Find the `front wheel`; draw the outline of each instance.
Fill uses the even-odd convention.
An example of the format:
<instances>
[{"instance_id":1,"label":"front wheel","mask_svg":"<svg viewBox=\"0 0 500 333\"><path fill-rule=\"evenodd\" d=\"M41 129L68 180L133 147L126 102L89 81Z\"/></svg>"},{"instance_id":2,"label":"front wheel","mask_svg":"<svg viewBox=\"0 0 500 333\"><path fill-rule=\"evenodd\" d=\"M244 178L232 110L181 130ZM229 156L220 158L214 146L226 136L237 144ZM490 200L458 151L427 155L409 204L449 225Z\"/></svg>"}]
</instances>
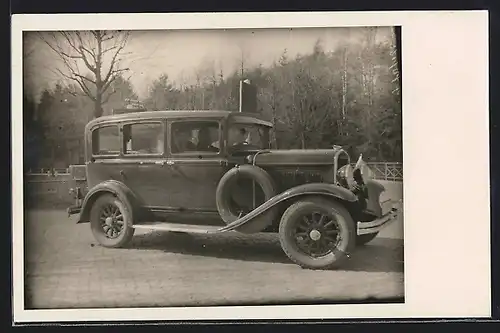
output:
<instances>
[{"instance_id":1,"label":"front wheel","mask_svg":"<svg viewBox=\"0 0 500 333\"><path fill-rule=\"evenodd\" d=\"M321 198L311 198L296 202L286 210L281 219L279 229L279 236L281 245L284 251L290 259L303 268L316 269L329 269L338 267L348 258L348 254L354 249L356 242L356 233L355 224L349 212L339 203Z\"/></svg>"},{"instance_id":2,"label":"front wheel","mask_svg":"<svg viewBox=\"0 0 500 333\"><path fill-rule=\"evenodd\" d=\"M111 194L105 194L96 199L92 207L90 219L91 229L96 240L104 247L116 248L125 246L132 238L135 230L132 227L132 219L131 212L127 205Z\"/></svg>"}]
</instances>

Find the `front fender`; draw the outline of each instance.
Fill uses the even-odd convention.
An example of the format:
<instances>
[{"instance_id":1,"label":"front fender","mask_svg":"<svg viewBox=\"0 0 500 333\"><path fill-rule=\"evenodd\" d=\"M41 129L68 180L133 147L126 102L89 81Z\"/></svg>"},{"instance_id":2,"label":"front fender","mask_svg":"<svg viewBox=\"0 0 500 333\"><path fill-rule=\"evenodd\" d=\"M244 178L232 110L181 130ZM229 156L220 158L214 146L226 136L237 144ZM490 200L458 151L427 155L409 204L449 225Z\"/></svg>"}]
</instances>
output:
<instances>
[{"instance_id":1,"label":"front fender","mask_svg":"<svg viewBox=\"0 0 500 333\"><path fill-rule=\"evenodd\" d=\"M367 205L366 210L371 214L378 218L382 217L383 213L382 208L380 204L380 198L382 193L386 191L385 187L377 181L373 180L366 181L367 199Z\"/></svg>"},{"instance_id":2,"label":"front fender","mask_svg":"<svg viewBox=\"0 0 500 333\"><path fill-rule=\"evenodd\" d=\"M262 214L280 203L292 198L300 196L318 195L322 196L326 196L343 200L352 203L358 202L358 198L354 193L347 189L333 184L317 183L310 183L297 186L289 189L273 197L246 215L218 230L221 231L231 231L247 223L251 223L251 221Z\"/></svg>"},{"instance_id":3,"label":"front fender","mask_svg":"<svg viewBox=\"0 0 500 333\"><path fill-rule=\"evenodd\" d=\"M77 223L82 223L89 222L90 218L90 214L91 208L98 196L104 193L110 193L116 196L121 201L129 207L134 217L136 217L136 215L140 206L136 197L130 189L126 185L121 182L114 180L107 180L95 186L89 190L83 201L81 210L79 218Z\"/></svg>"}]
</instances>

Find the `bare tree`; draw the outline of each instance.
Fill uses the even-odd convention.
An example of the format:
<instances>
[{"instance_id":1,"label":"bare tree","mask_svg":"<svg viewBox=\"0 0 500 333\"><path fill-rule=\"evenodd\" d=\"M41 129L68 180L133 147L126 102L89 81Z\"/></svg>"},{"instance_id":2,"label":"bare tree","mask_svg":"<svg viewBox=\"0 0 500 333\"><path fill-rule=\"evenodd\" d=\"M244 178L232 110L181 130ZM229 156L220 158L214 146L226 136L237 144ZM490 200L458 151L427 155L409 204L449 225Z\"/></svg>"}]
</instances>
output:
<instances>
[{"instance_id":1,"label":"bare tree","mask_svg":"<svg viewBox=\"0 0 500 333\"><path fill-rule=\"evenodd\" d=\"M361 71L364 92L367 98L367 104L368 118L370 119L372 115L373 102L374 96L375 64L374 62L376 58L375 54L373 53L375 46L375 39L377 32L377 27L368 27L364 35L364 47L362 50L361 59L362 57L362 73Z\"/></svg>"},{"instance_id":2,"label":"bare tree","mask_svg":"<svg viewBox=\"0 0 500 333\"><path fill-rule=\"evenodd\" d=\"M390 68L394 77L391 83L395 83L395 87L392 92L394 94L399 96L401 92L400 91L400 79L398 54L399 52L397 48L396 36L396 32L394 27L391 31L391 51L390 53L392 61L392 64Z\"/></svg>"},{"instance_id":3,"label":"bare tree","mask_svg":"<svg viewBox=\"0 0 500 333\"><path fill-rule=\"evenodd\" d=\"M239 57L237 61L237 72L241 80L242 79L243 79L248 70L248 65L249 52L245 45L242 43L238 46L239 50Z\"/></svg>"},{"instance_id":4,"label":"bare tree","mask_svg":"<svg viewBox=\"0 0 500 333\"><path fill-rule=\"evenodd\" d=\"M59 68L55 70L59 75L76 83L81 89L85 95L93 101L94 105L94 117L97 118L103 115L103 104L107 103L113 93L110 88L111 84L124 72L129 69L120 67L121 58L124 54L124 49L127 43L129 36L129 32L93 30L82 32L77 31L67 32L59 32L39 33L39 36L61 60L63 65L64 70ZM80 67L85 68L87 73L81 71Z\"/></svg>"}]
</instances>

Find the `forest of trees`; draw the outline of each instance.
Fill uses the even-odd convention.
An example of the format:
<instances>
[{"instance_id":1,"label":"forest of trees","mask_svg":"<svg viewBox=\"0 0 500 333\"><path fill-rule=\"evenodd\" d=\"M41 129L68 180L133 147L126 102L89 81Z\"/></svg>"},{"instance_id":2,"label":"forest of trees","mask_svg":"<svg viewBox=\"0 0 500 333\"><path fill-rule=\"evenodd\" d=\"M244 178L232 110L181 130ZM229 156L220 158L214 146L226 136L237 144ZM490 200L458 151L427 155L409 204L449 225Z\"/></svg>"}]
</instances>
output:
<instances>
[{"instance_id":1,"label":"forest of trees","mask_svg":"<svg viewBox=\"0 0 500 333\"><path fill-rule=\"evenodd\" d=\"M228 75L216 70L215 66L204 64L194 70L196 80L193 84L183 85L170 79L167 73L162 73L150 85L147 96L141 100L147 110L201 109L206 110L238 110L239 93L238 88L240 79L248 79L257 87L258 111L274 123L276 129L273 134L273 139L280 149L295 148L303 149L328 148L334 145L343 145L352 155L363 153L368 160L402 162L402 117L399 73L395 44L388 42L375 42L374 31L368 29L362 41L342 44L332 52L325 52L320 39L309 54L290 57L285 49L277 61L269 66L249 67L242 56L240 67ZM110 114L114 108L123 108L126 99L137 99L138 97L126 75L126 70L122 71L115 67L116 74L103 91L99 106L94 98L89 98L89 91L82 91L82 86L76 82L45 90L37 102L27 93L24 99L26 167L64 167L69 164L82 162L83 146L83 128L88 121L97 116ZM96 82L87 77L83 81Z\"/></svg>"}]
</instances>

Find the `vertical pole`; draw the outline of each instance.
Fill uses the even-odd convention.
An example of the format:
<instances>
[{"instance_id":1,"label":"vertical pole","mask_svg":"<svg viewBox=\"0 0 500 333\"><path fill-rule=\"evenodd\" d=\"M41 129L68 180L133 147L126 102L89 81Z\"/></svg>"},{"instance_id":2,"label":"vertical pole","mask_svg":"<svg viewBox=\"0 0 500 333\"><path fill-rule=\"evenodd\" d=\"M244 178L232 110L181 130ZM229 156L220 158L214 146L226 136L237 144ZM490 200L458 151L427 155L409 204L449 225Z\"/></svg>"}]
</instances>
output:
<instances>
[{"instance_id":1,"label":"vertical pole","mask_svg":"<svg viewBox=\"0 0 500 333\"><path fill-rule=\"evenodd\" d=\"M239 91L239 112L242 112L243 93L243 80L240 80Z\"/></svg>"}]
</instances>

